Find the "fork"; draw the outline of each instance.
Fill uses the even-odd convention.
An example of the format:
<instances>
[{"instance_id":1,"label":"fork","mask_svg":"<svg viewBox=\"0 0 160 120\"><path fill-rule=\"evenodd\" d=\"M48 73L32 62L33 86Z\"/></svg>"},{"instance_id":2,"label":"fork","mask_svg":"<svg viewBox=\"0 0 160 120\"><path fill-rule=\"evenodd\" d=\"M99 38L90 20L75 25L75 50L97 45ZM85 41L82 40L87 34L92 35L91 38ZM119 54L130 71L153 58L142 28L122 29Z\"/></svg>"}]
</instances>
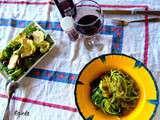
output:
<instances>
[{"instance_id":1,"label":"fork","mask_svg":"<svg viewBox=\"0 0 160 120\"><path fill-rule=\"evenodd\" d=\"M6 87L5 85L8 95L8 100L6 109L4 115L3 120L10 120L9 116L10 112L10 102L12 97L15 92L15 91L18 87L18 83L14 82L13 83L10 79L6 84Z\"/></svg>"},{"instance_id":2,"label":"fork","mask_svg":"<svg viewBox=\"0 0 160 120\"><path fill-rule=\"evenodd\" d=\"M129 21L121 19L112 19L112 24L119 26L126 26L130 23L141 22L145 22L146 20L147 19L135 20ZM160 22L160 18L149 18L148 21L151 22Z\"/></svg>"}]
</instances>

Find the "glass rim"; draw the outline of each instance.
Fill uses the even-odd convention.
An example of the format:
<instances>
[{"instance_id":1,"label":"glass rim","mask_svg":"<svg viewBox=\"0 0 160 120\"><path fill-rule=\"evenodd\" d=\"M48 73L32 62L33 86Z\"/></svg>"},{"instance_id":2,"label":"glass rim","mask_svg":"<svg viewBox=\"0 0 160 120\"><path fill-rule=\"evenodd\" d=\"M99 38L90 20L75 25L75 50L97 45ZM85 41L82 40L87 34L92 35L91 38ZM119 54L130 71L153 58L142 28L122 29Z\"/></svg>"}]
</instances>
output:
<instances>
[{"instance_id":1,"label":"glass rim","mask_svg":"<svg viewBox=\"0 0 160 120\"><path fill-rule=\"evenodd\" d=\"M85 24L80 24L76 21L74 19L74 23L77 25L82 26L86 27L84 26L89 26L94 25L102 16L103 18L103 12L99 3L93 0L83 0L79 1L79 2L75 4L74 8L76 9L77 5L81 3L81 2L88 1L95 3L97 6L94 7L100 8L99 9L99 13L100 11L99 16L98 18L97 16L97 19L91 23L87 24L83 25ZM90 6L89 3L88 6ZM82 6L83 6L83 5L82 4Z\"/></svg>"}]
</instances>

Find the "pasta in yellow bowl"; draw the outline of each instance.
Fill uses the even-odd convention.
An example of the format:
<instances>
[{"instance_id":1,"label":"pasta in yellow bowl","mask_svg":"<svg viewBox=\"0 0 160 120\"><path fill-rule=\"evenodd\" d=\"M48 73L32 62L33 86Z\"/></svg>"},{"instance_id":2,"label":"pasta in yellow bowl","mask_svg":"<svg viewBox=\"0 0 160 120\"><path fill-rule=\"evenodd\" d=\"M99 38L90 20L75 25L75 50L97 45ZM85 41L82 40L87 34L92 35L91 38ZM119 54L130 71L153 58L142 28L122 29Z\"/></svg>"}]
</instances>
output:
<instances>
[{"instance_id":1,"label":"pasta in yellow bowl","mask_svg":"<svg viewBox=\"0 0 160 120\"><path fill-rule=\"evenodd\" d=\"M157 108L159 102L158 98L158 91L156 83L150 71L146 68L144 64L132 57L122 54L106 54L98 57L94 59L86 65L80 73L76 85L75 90L75 94L76 104L80 113L84 120L148 120L153 118Z\"/></svg>"}]
</instances>

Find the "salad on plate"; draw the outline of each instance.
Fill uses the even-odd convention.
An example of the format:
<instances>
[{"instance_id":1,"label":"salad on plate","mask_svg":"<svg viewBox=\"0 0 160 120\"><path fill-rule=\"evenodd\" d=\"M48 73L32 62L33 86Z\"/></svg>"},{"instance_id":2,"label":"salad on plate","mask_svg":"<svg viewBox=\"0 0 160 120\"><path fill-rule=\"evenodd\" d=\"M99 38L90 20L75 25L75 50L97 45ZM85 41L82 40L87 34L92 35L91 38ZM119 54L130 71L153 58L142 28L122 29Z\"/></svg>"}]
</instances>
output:
<instances>
[{"instance_id":1,"label":"salad on plate","mask_svg":"<svg viewBox=\"0 0 160 120\"><path fill-rule=\"evenodd\" d=\"M0 52L0 72L1 72L5 73L8 77L8 79L16 81L17 80L23 75L41 58L53 47L54 43L54 42L50 36L50 35L45 32L39 25L34 22L27 27L16 37L12 40L10 40L6 47L1 51Z\"/></svg>"}]
</instances>

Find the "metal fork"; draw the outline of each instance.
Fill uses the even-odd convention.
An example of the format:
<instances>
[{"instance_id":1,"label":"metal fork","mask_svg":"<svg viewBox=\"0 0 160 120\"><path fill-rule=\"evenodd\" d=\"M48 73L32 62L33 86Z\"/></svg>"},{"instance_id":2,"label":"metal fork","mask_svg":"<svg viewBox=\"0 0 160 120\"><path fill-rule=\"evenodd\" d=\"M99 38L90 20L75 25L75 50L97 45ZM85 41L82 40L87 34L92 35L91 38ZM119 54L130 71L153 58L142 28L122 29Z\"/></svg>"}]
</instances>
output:
<instances>
[{"instance_id":1,"label":"metal fork","mask_svg":"<svg viewBox=\"0 0 160 120\"><path fill-rule=\"evenodd\" d=\"M130 23L141 22L145 22L146 20L147 19L135 20L130 21L119 19L112 19L112 24L119 26L126 26ZM149 18L148 21L151 22L160 22L160 18Z\"/></svg>"},{"instance_id":2,"label":"metal fork","mask_svg":"<svg viewBox=\"0 0 160 120\"><path fill-rule=\"evenodd\" d=\"M10 109L10 102L12 97L15 92L15 91L18 87L19 86L17 82L9 81L6 83L6 87L8 95L8 100L6 109L4 115L3 120L10 120L9 117L10 112L9 107Z\"/></svg>"}]
</instances>

